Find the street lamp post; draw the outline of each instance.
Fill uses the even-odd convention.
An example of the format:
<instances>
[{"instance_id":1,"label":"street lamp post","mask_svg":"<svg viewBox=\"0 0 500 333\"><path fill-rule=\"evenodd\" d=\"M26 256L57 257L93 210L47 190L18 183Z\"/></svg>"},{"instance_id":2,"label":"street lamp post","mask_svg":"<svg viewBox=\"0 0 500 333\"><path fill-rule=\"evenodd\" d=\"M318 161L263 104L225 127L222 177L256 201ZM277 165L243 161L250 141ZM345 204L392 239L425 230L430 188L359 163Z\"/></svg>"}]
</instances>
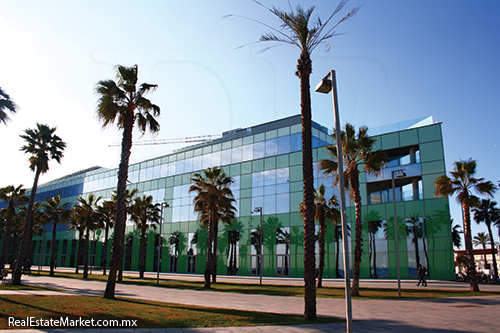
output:
<instances>
[{"instance_id":1,"label":"street lamp post","mask_svg":"<svg viewBox=\"0 0 500 333\"><path fill-rule=\"evenodd\" d=\"M398 224L396 204L395 180L395 177L400 178L405 177L404 169L399 170L395 170L391 172L392 187L393 199L394 219L395 237L396 257L397 273L398 293L398 297L401 298L401 284L400 271L399 248L399 241Z\"/></svg>"},{"instance_id":2,"label":"street lamp post","mask_svg":"<svg viewBox=\"0 0 500 333\"><path fill-rule=\"evenodd\" d=\"M255 207L253 212L259 212L260 214L260 224L259 241L261 249L260 254L260 264L259 269L260 281L260 285L262 285L263 271L263 226L262 211L262 207Z\"/></svg>"},{"instance_id":3,"label":"street lamp post","mask_svg":"<svg viewBox=\"0 0 500 333\"><path fill-rule=\"evenodd\" d=\"M162 230L163 212L164 208L170 207L168 206L170 205L166 202L162 202L161 205L161 212L159 230L159 239L157 264L157 285L159 285L159 277L161 260L162 248Z\"/></svg>"},{"instance_id":4,"label":"street lamp post","mask_svg":"<svg viewBox=\"0 0 500 333\"><path fill-rule=\"evenodd\" d=\"M335 70L331 70L329 74L323 78L321 82L316 87L315 91L328 94L331 90L333 101L335 126L337 153L337 162L338 168L337 172L339 177L339 193L341 209L341 214L342 232L344 269L345 281L346 308L347 328L347 333L352 333L352 306L350 286L350 269L348 241L348 236L346 216L345 192L344 183L343 160L341 138L340 120L338 102L336 78Z\"/></svg>"}]
</instances>

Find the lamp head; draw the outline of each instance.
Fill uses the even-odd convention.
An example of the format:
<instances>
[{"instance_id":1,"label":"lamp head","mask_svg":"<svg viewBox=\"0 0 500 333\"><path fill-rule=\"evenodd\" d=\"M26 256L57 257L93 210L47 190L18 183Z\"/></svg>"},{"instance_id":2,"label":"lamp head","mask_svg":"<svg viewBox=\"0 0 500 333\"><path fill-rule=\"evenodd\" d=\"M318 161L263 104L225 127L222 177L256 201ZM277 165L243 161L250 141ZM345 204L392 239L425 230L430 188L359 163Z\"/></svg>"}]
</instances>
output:
<instances>
[{"instance_id":1,"label":"lamp head","mask_svg":"<svg viewBox=\"0 0 500 333\"><path fill-rule=\"evenodd\" d=\"M321 82L316 86L315 91L318 92L327 94L328 93L332 90L332 82L328 76L327 74L327 76L323 78Z\"/></svg>"}]
</instances>

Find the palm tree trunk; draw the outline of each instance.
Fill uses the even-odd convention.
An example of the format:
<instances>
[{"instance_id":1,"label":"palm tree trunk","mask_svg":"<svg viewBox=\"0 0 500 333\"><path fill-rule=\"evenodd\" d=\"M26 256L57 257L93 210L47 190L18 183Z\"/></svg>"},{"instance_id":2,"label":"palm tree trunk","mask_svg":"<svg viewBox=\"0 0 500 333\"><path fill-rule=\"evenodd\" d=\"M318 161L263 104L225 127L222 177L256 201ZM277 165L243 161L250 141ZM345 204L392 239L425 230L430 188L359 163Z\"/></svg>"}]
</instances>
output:
<instances>
[{"instance_id":1,"label":"palm tree trunk","mask_svg":"<svg viewBox=\"0 0 500 333\"><path fill-rule=\"evenodd\" d=\"M360 270L360 266L362 251L362 232L361 209L361 198L359 190L359 172L357 168L357 164L350 167L351 171L349 175L350 179L351 188L353 195L355 206L355 212L356 216L355 225L355 241L354 258L353 281L351 293L352 296L359 296L359 286Z\"/></svg>"},{"instance_id":2,"label":"palm tree trunk","mask_svg":"<svg viewBox=\"0 0 500 333\"><path fill-rule=\"evenodd\" d=\"M213 250L212 252L213 246L213 222L211 221L215 220L214 214L210 213L210 220L208 224L207 237L207 242L206 265L204 275L205 283L204 288L210 289L211 287L210 277L212 270Z\"/></svg>"},{"instance_id":3,"label":"palm tree trunk","mask_svg":"<svg viewBox=\"0 0 500 333\"><path fill-rule=\"evenodd\" d=\"M493 281L497 282L498 276L498 270L496 258L494 241L493 234L492 235L491 227L490 223L486 223L486 224L490 238L490 244L492 252L492 259L494 270L494 274Z\"/></svg>"},{"instance_id":4,"label":"palm tree trunk","mask_svg":"<svg viewBox=\"0 0 500 333\"><path fill-rule=\"evenodd\" d=\"M109 273L104 298L114 299L117 273L123 264L125 229L127 216L126 197L126 191L130 154L131 156L132 136L132 131L134 123L134 115L133 110L128 110L123 130L121 158L118 175L117 198L116 213L115 226L112 249L112 255Z\"/></svg>"},{"instance_id":5,"label":"palm tree trunk","mask_svg":"<svg viewBox=\"0 0 500 333\"><path fill-rule=\"evenodd\" d=\"M103 246L103 251L102 255L103 257L103 265L102 263L103 269L103 273L104 277L106 275L107 263L107 255L109 231L109 223L106 223L105 234L105 240Z\"/></svg>"},{"instance_id":6,"label":"palm tree trunk","mask_svg":"<svg viewBox=\"0 0 500 333\"><path fill-rule=\"evenodd\" d=\"M89 264L88 260L89 254L89 244L90 232L89 223L87 222L86 234L85 241L85 245L84 264L84 269L83 278L86 279L88 278L88 272L89 268L88 264Z\"/></svg>"},{"instance_id":7,"label":"palm tree trunk","mask_svg":"<svg viewBox=\"0 0 500 333\"><path fill-rule=\"evenodd\" d=\"M213 228L213 240L214 246L213 250L212 269L212 283L216 283L217 269L217 255L218 235L218 221L214 223Z\"/></svg>"},{"instance_id":8,"label":"palm tree trunk","mask_svg":"<svg viewBox=\"0 0 500 333\"><path fill-rule=\"evenodd\" d=\"M374 277L373 274L372 258L373 252L373 245L372 241L373 237L372 235L373 235L369 230L369 254L370 272L370 277L372 278ZM369 227L370 229L370 226Z\"/></svg>"},{"instance_id":9,"label":"palm tree trunk","mask_svg":"<svg viewBox=\"0 0 500 333\"><path fill-rule=\"evenodd\" d=\"M326 226L324 214L325 213L321 214L320 212L319 219L320 228L319 247L320 256L319 261L318 277L317 284L316 288L321 288L322 286L322 278L324 269L325 261L325 242Z\"/></svg>"},{"instance_id":10,"label":"palm tree trunk","mask_svg":"<svg viewBox=\"0 0 500 333\"><path fill-rule=\"evenodd\" d=\"M486 244L484 243L482 244L483 250L483 255L485 264L485 268L486 268L488 264L486 254Z\"/></svg>"},{"instance_id":11,"label":"palm tree trunk","mask_svg":"<svg viewBox=\"0 0 500 333\"><path fill-rule=\"evenodd\" d=\"M466 249L467 269L467 273L470 284L470 292L479 292L479 287L477 281L477 272L476 272L474 256L473 251L471 230L470 219L470 209L466 202L462 202L464 227L465 245Z\"/></svg>"},{"instance_id":12,"label":"palm tree trunk","mask_svg":"<svg viewBox=\"0 0 500 333\"><path fill-rule=\"evenodd\" d=\"M50 271L49 275L52 276L54 276L54 271L56 256L55 247L56 249L55 243L56 245L56 223L53 223L52 237L51 248L51 254L50 267Z\"/></svg>"},{"instance_id":13,"label":"palm tree trunk","mask_svg":"<svg viewBox=\"0 0 500 333\"><path fill-rule=\"evenodd\" d=\"M142 221L144 222L144 223L141 229L140 247L139 252L139 276L141 279L144 278L145 264L146 241L146 232L147 222Z\"/></svg>"},{"instance_id":14,"label":"palm tree trunk","mask_svg":"<svg viewBox=\"0 0 500 333\"><path fill-rule=\"evenodd\" d=\"M12 224L12 217L9 213L5 219L5 227L4 231L3 238L2 248L0 256L0 267L4 266L6 262L6 255L9 241L10 241L11 228Z\"/></svg>"},{"instance_id":15,"label":"palm tree trunk","mask_svg":"<svg viewBox=\"0 0 500 333\"><path fill-rule=\"evenodd\" d=\"M336 278L341 278L340 271L339 273L339 268L340 248L340 243L339 238L336 237L336 241L335 239L336 245Z\"/></svg>"},{"instance_id":16,"label":"palm tree trunk","mask_svg":"<svg viewBox=\"0 0 500 333\"><path fill-rule=\"evenodd\" d=\"M33 209L37 187L38 182L41 171L40 167L36 167L35 176L26 215L26 221L24 227L18 254L17 259L17 263L14 268L14 271L12 275L12 285L20 285L21 283L22 268L24 264L28 258L31 254L31 243L33 231Z\"/></svg>"}]
</instances>

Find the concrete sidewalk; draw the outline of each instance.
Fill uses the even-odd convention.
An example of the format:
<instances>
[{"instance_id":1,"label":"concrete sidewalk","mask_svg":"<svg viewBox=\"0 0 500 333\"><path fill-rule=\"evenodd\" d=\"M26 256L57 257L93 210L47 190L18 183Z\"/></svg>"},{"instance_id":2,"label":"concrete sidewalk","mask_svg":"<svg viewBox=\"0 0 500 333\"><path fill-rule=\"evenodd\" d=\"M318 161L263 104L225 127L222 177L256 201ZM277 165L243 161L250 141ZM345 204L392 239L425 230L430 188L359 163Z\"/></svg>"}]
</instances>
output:
<instances>
[{"instance_id":1,"label":"concrete sidewalk","mask_svg":"<svg viewBox=\"0 0 500 333\"><path fill-rule=\"evenodd\" d=\"M384 300L353 300L353 320L359 320L353 323L354 332L402 332L406 333L419 332L498 332L500 325L500 296L485 297ZM303 315L303 299L294 297L253 295L160 288L117 284L116 295L135 298L194 305L289 314ZM16 332L59 332L63 331L78 332L224 332L232 333L249 332L346 332L345 323L333 324L251 327L161 329L122 329L16 330ZM102 295L105 286L104 282L32 276L23 276L23 283L66 289L65 294L88 295ZM317 299L317 315L345 318L345 301L341 299ZM428 289L458 289L456 283L443 281L430 281ZM387 285L394 288L395 281L377 282L378 287ZM499 290L500 286L489 286L481 285L482 290L490 289ZM17 293L30 294L41 294L36 291L25 291ZM364 280L360 283L364 287L372 283ZM43 292L43 294L62 294L57 292ZM295 279L297 284L301 279Z\"/></svg>"}]
</instances>

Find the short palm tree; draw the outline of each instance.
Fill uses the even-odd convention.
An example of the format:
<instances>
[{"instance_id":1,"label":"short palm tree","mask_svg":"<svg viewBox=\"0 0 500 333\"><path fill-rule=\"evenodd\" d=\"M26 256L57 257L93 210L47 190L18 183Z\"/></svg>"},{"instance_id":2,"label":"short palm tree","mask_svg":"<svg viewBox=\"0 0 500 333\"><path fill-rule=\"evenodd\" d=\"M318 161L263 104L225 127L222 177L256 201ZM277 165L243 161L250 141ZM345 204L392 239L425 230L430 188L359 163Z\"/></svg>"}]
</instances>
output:
<instances>
[{"instance_id":1,"label":"short palm tree","mask_svg":"<svg viewBox=\"0 0 500 333\"><path fill-rule=\"evenodd\" d=\"M315 215L315 219L318 220L320 229L319 232L319 253L320 255L319 260L317 284L316 287L321 289L322 285L322 279L325 262L325 238L327 230L326 221L332 221L336 226L340 221L339 203L337 198L334 194L328 201L325 197L325 187L322 183L314 193ZM301 202L300 209L300 213L304 214L304 204Z\"/></svg>"},{"instance_id":2,"label":"short palm tree","mask_svg":"<svg viewBox=\"0 0 500 333\"><path fill-rule=\"evenodd\" d=\"M56 257L56 247L57 225L60 224L65 224L69 221L71 214L71 203L68 202L62 203L62 198L60 194L52 198L45 198L41 206L44 219L46 223L51 223L52 225L51 257L50 262L50 275L53 276L55 267Z\"/></svg>"},{"instance_id":3,"label":"short palm tree","mask_svg":"<svg viewBox=\"0 0 500 333\"><path fill-rule=\"evenodd\" d=\"M6 92L0 87L0 122L3 122L5 125L9 119L10 120L6 111L8 111L13 114L17 112L17 106Z\"/></svg>"},{"instance_id":4,"label":"short palm tree","mask_svg":"<svg viewBox=\"0 0 500 333\"><path fill-rule=\"evenodd\" d=\"M344 168L344 177L346 188L349 188L349 194L355 205L355 243L354 256L353 283L351 293L354 296L359 296L359 288L360 266L362 251L362 238L361 201L359 177L359 165L363 165L364 170L368 173L378 175L381 169L388 160L387 154L381 150L373 151L375 139L368 137L368 127L364 126L360 127L357 135L353 125L346 123L345 130L340 133L341 137ZM326 147L334 159L322 160L319 167L327 174L332 174L336 175L335 184L337 185L339 178L337 171L337 147L335 143ZM337 133L333 133L332 135L334 143Z\"/></svg>"},{"instance_id":5,"label":"short palm tree","mask_svg":"<svg viewBox=\"0 0 500 333\"><path fill-rule=\"evenodd\" d=\"M153 133L158 133L160 126L156 118L160 116L160 108L144 96L157 89L157 85L144 83L138 87L138 66L127 67L119 65L115 67L117 81L109 80L102 80L97 83L95 89L98 99L96 114L103 123L104 128L116 121L118 128L123 130L121 153L121 157L118 174L116 215L110 269L104 297L109 298L114 298L117 273L123 260L124 250L125 227L127 218L126 192L129 162L132 144L132 134L135 123L139 131L143 134L148 130Z\"/></svg>"},{"instance_id":6,"label":"short palm tree","mask_svg":"<svg viewBox=\"0 0 500 333\"><path fill-rule=\"evenodd\" d=\"M470 284L470 288L471 292L479 292L479 289L473 251L472 242L470 211L471 207L475 207L479 202L479 198L472 193L474 192L492 197L496 187L491 181L485 181L484 178L475 178L477 164L475 160L470 159L468 160L462 160L454 162L454 170L450 172L451 178L445 175L438 177L434 183L435 189L434 196L451 196L456 195L456 199L462 208L467 264L467 273Z\"/></svg>"},{"instance_id":7,"label":"short palm tree","mask_svg":"<svg viewBox=\"0 0 500 333\"><path fill-rule=\"evenodd\" d=\"M19 136L25 140L25 145L20 148L20 150L30 155L29 159L30 165L30 169L35 172L35 176L26 213L26 218L19 251L17 258L17 264L13 273L12 284L17 285L21 285L22 265L31 255L31 246L33 227L33 209L39 178L42 173L48 172L49 168L49 160L54 160L59 163L63 157L66 143L62 141L60 137L55 134L56 127L52 127L42 124L37 124L36 129L27 129L24 134Z\"/></svg>"},{"instance_id":8,"label":"short palm tree","mask_svg":"<svg viewBox=\"0 0 500 333\"><path fill-rule=\"evenodd\" d=\"M490 246L493 252L492 254L492 258L494 270L494 276L493 281L497 282L498 276L498 269L497 265L496 256L494 252L495 250L494 237L491 229L491 225L500 221L500 209L496 206L498 202L492 201L489 199L482 199L478 206L473 209L474 214L474 218L478 224L479 223L484 222L487 228L490 241Z\"/></svg>"},{"instance_id":9,"label":"short palm tree","mask_svg":"<svg viewBox=\"0 0 500 333\"><path fill-rule=\"evenodd\" d=\"M214 247L214 241L216 226L221 219L229 219L235 216L236 209L233 205L235 201L230 186L233 182L232 178L227 176L220 167L204 169L203 174L197 173L193 175L192 180L195 183L190 186L189 191L197 193L193 201L195 211L199 213L200 224L206 224L208 228L207 237L207 248L206 265L204 274L205 280L205 288L211 288L210 276L213 271L214 265L214 254L216 250Z\"/></svg>"},{"instance_id":10,"label":"short palm tree","mask_svg":"<svg viewBox=\"0 0 500 333\"><path fill-rule=\"evenodd\" d=\"M371 278L378 278L376 261L377 263L376 254L376 235L379 231L384 225L383 221L379 220L373 220L368 222L369 246L369 257L370 267L371 273L370 271Z\"/></svg>"},{"instance_id":11,"label":"short palm tree","mask_svg":"<svg viewBox=\"0 0 500 333\"><path fill-rule=\"evenodd\" d=\"M93 194L89 194L88 198L86 199L82 197L76 198L79 205L75 206L75 211L78 217L80 224L85 232L84 269L83 278L86 279L88 278L89 263L88 254L89 256L89 251L90 231L98 229L101 227L99 221L97 209L98 203L101 199L101 197L97 197Z\"/></svg>"},{"instance_id":12,"label":"short palm tree","mask_svg":"<svg viewBox=\"0 0 500 333\"><path fill-rule=\"evenodd\" d=\"M258 4L270 11L281 22L278 29L257 21L272 31L261 36L259 42L273 42L277 44L287 44L298 48L300 52L295 73L300 81L302 132L302 151L304 210L304 256L305 308L305 320L315 320L316 316L315 264L315 238L314 215L314 189L312 159L311 107L310 84L310 76L312 72L312 64L311 55L318 45L325 43L328 39L339 35L335 30L338 25L355 15L360 7L353 9L335 24L332 23L333 18L340 12L349 0L342 0L328 18L324 22L319 18L313 21L312 16L315 6L305 9L298 5L295 10L290 6L290 12L281 10L275 7L271 9L254 0Z\"/></svg>"},{"instance_id":13,"label":"short palm tree","mask_svg":"<svg viewBox=\"0 0 500 333\"><path fill-rule=\"evenodd\" d=\"M5 202L6 206L0 210L0 216L5 219L2 247L0 257L0 267L3 267L6 263L6 259L7 247L11 237L13 219L16 214L16 210L20 205L24 205L28 202L28 198L26 196L26 189L24 189L22 184L16 187L12 185L7 186L0 189L0 201Z\"/></svg>"},{"instance_id":14,"label":"short palm tree","mask_svg":"<svg viewBox=\"0 0 500 333\"><path fill-rule=\"evenodd\" d=\"M489 235L484 232L479 232L475 237L474 235L472 242L474 246L481 246L483 250L484 268L488 267L488 263L486 255L486 247L491 240ZM494 247L491 249L494 250Z\"/></svg>"},{"instance_id":15,"label":"short palm tree","mask_svg":"<svg viewBox=\"0 0 500 333\"><path fill-rule=\"evenodd\" d=\"M116 210L116 203L110 200L106 200L101 203L97 208L98 218L100 222L104 227L105 231L105 234L102 251L102 259L103 275L106 275L107 266L108 260L107 261L108 255L108 243L110 228L114 227L113 226L116 215L115 208Z\"/></svg>"},{"instance_id":16,"label":"short palm tree","mask_svg":"<svg viewBox=\"0 0 500 333\"><path fill-rule=\"evenodd\" d=\"M160 223L161 215L161 203L153 203L153 196L148 196L144 195L141 197L135 198L134 203L130 208L130 215L140 233L140 241L139 264L139 270L140 278L144 278L146 247L147 243L146 232L151 229L156 230L156 224Z\"/></svg>"}]
</instances>

